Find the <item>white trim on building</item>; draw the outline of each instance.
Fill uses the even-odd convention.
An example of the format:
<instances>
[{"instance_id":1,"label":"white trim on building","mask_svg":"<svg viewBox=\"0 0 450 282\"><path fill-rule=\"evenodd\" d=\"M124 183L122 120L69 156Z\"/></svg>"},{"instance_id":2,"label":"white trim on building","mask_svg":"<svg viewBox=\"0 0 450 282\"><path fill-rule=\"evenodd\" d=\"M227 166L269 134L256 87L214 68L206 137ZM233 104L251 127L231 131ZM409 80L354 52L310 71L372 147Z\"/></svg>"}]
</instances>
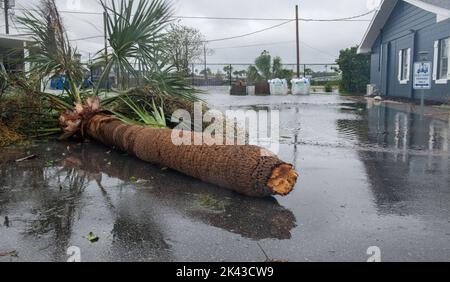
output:
<instances>
[{"instance_id":1,"label":"white trim on building","mask_svg":"<svg viewBox=\"0 0 450 282\"><path fill-rule=\"evenodd\" d=\"M408 3L435 14L437 15L436 21L439 22L450 18L450 9L440 7L418 0L383 0L379 8L376 12L368 28L358 49L358 53L369 53L372 47L380 33L382 29L388 20L395 7L399 1L404 1Z\"/></svg>"}]
</instances>

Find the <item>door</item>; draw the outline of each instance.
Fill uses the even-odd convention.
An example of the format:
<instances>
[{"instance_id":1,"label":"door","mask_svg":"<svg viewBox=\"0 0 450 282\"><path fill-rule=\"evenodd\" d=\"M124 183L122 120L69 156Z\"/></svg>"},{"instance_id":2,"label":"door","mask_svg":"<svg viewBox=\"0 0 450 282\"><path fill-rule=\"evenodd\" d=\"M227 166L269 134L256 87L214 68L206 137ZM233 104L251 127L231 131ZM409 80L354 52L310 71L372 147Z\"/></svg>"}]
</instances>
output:
<instances>
[{"instance_id":1,"label":"door","mask_svg":"<svg viewBox=\"0 0 450 282\"><path fill-rule=\"evenodd\" d=\"M383 95L388 96L389 90L389 70L390 68L388 67L390 50L390 43L386 43L381 45L381 91Z\"/></svg>"},{"instance_id":2,"label":"door","mask_svg":"<svg viewBox=\"0 0 450 282\"><path fill-rule=\"evenodd\" d=\"M396 41L391 41L388 46L387 58L386 67L387 65L386 78L387 88L386 95L389 96L396 96L397 86L398 82L397 78L398 74L398 69L397 65L398 55L396 54L397 50L397 46Z\"/></svg>"}]
</instances>

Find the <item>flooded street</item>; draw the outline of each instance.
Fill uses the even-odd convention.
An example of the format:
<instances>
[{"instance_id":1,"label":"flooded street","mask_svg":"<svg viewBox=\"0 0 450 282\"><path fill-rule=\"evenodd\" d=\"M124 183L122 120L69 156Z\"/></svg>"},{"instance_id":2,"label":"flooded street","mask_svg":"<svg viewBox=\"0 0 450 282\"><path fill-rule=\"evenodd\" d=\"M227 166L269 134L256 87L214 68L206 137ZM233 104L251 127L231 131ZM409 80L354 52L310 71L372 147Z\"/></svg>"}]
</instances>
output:
<instances>
[{"instance_id":1,"label":"flooded street","mask_svg":"<svg viewBox=\"0 0 450 282\"><path fill-rule=\"evenodd\" d=\"M166 169L148 164L98 144L82 144L53 141L0 149L0 253L16 251L18 256L2 256L0 261L67 261L67 249L72 246L80 247L82 261L252 261L261 262L271 259L294 261L367 261L367 249L372 246L380 247L382 261L450 261L450 128L448 116L421 116L409 105L373 105L334 95L267 97L231 97L223 93L215 92L203 97L212 107L220 110L235 109L275 109L280 111L280 158L295 165L300 176L295 190L286 198L252 199L199 181ZM38 158L18 163L14 160L36 153ZM91 231L100 239L92 244L86 237Z\"/></svg>"}]
</instances>

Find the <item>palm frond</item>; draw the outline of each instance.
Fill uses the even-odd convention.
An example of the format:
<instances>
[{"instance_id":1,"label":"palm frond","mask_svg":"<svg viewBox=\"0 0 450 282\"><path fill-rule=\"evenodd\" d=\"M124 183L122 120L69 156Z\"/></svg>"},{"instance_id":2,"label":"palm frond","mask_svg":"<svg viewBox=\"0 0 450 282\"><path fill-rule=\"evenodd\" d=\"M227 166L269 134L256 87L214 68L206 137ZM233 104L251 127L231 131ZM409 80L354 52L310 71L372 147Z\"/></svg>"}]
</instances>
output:
<instances>
[{"instance_id":1,"label":"palm frond","mask_svg":"<svg viewBox=\"0 0 450 282\"><path fill-rule=\"evenodd\" d=\"M82 100L75 82L83 80L83 68L76 56L77 50L70 45L66 32L54 0L41 0L41 5L32 11L25 11L23 15L18 17L18 21L29 31L34 43L29 46L30 51L25 60L30 63L30 73L39 74L41 78L48 77L54 78L64 74L69 81L70 87L69 94L74 102L78 102Z\"/></svg>"},{"instance_id":2,"label":"palm frond","mask_svg":"<svg viewBox=\"0 0 450 282\"><path fill-rule=\"evenodd\" d=\"M107 5L107 2L102 0L101 3L107 15L106 17L108 40L112 52L108 57L108 62L105 66L99 85L107 80L111 71L116 71L122 90L127 87L126 77L130 74L134 77L139 77L141 74L136 70L135 63L139 62L145 72L148 69L146 64L156 62L160 59L156 55L161 47L164 35L163 31L167 25L172 21L172 10L171 6L167 1L161 0L155 0L149 1L143 0L139 0L136 6L134 0L121 0L118 5L112 0L111 5Z\"/></svg>"},{"instance_id":3,"label":"palm frond","mask_svg":"<svg viewBox=\"0 0 450 282\"><path fill-rule=\"evenodd\" d=\"M127 97L120 97L120 99L131 111L137 118L131 118L123 114L116 111L112 111L115 116L119 119L128 124L142 125L143 126L158 128L166 128L167 126L165 115L164 111L162 106L157 107L153 99L152 104L145 103L152 109L150 113L145 107L138 106L131 98L126 96Z\"/></svg>"}]
</instances>

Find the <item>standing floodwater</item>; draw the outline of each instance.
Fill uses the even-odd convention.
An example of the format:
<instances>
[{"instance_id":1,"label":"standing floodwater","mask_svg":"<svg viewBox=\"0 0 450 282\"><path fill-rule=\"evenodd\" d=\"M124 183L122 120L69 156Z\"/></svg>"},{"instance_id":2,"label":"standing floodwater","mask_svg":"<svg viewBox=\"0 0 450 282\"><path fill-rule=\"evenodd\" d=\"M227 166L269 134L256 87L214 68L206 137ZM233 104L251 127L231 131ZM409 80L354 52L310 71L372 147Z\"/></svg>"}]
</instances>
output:
<instances>
[{"instance_id":1,"label":"standing floodwater","mask_svg":"<svg viewBox=\"0 0 450 282\"><path fill-rule=\"evenodd\" d=\"M32 145L0 149L0 253L13 255L0 256L0 261L67 261L67 248L74 246L80 248L82 261L266 261L264 250L270 258L293 261L367 261L367 248L374 246L380 248L382 261L411 261L450 260L450 128L448 115L419 115L413 107L401 104L376 106L332 95L258 97L231 97L225 94L212 93L203 97L212 107L220 110L235 109L276 109L280 111L280 158L296 165L300 177L294 192L286 198L259 199L247 198L160 167L156 167L97 144L64 143L53 141ZM35 153L38 158L16 163L15 160ZM86 238L90 231L100 239L92 243Z\"/></svg>"}]
</instances>

